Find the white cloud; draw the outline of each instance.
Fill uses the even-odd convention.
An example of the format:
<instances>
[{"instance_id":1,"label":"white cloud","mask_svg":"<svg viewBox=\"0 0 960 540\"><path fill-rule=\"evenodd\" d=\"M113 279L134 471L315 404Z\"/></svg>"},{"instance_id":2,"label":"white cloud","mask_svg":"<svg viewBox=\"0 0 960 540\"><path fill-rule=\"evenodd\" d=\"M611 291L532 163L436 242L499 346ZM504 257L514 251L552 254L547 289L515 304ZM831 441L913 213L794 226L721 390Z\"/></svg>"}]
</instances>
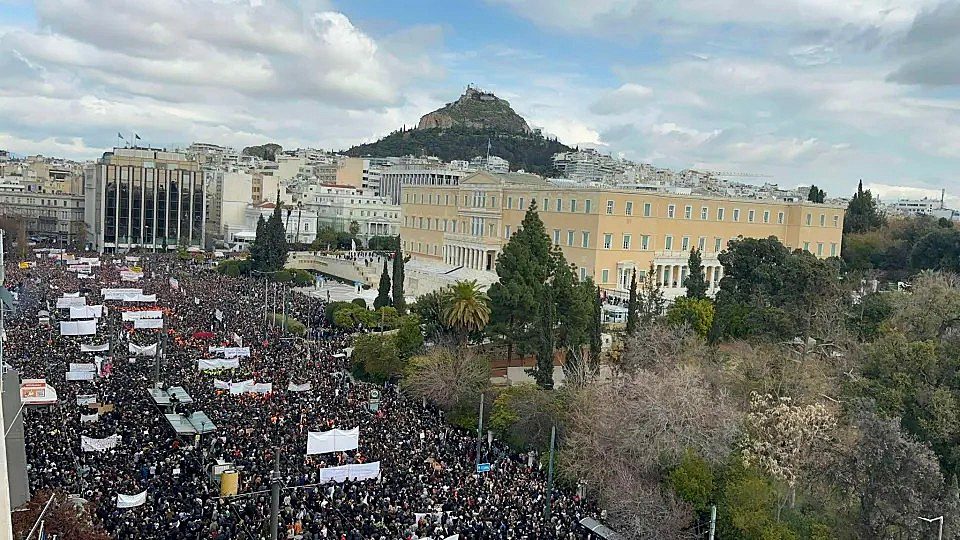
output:
<instances>
[{"instance_id":1,"label":"white cloud","mask_svg":"<svg viewBox=\"0 0 960 540\"><path fill-rule=\"evenodd\" d=\"M36 4L37 29L5 25L0 37L0 133L8 149L21 153L30 152L49 139L69 154L111 143L117 130L136 131L156 145L203 139L239 146L273 139L283 144L343 148L374 135L381 135L423 113L410 105L423 106L423 91L416 88L441 74L426 47L437 45L440 34L437 27L419 27L414 35L403 30L373 37L322 0L291 4L277 0L256 3L227 0L169 0L143 3L120 0L41 0Z\"/></svg>"},{"instance_id":2,"label":"white cloud","mask_svg":"<svg viewBox=\"0 0 960 540\"><path fill-rule=\"evenodd\" d=\"M603 95L591 105L590 110L596 114L603 115L612 115L627 112L641 107L652 93L651 88L635 83L627 83L622 85L618 88Z\"/></svg>"}]
</instances>

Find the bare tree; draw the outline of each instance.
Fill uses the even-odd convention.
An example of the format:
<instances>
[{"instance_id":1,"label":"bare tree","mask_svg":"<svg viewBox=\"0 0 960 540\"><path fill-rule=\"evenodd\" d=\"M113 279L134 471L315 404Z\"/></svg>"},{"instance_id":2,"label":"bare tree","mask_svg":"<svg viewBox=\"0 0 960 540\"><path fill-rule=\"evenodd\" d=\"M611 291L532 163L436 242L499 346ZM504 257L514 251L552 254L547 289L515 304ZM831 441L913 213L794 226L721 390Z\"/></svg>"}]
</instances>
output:
<instances>
[{"instance_id":1,"label":"bare tree","mask_svg":"<svg viewBox=\"0 0 960 540\"><path fill-rule=\"evenodd\" d=\"M659 321L638 327L633 336L629 336L620 359L619 369L629 374L642 369L669 369L678 364L692 362L697 364L709 355L709 350L704 341L687 326L673 326Z\"/></svg>"},{"instance_id":2,"label":"bare tree","mask_svg":"<svg viewBox=\"0 0 960 540\"><path fill-rule=\"evenodd\" d=\"M724 394L712 388L699 368L686 364L655 371L642 369L633 374L579 388L573 395L561 459L569 473L596 489L603 503L611 509L613 521L628 530L636 530L635 538L681 538L693 515L689 507L678 503L672 494L662 494L657 486L665 471L678 464L686 450L692 450L710 463L721 463L729 453L737 434L739 414Z\"/></svg>"},{"instance_id":3,"label":"bare tree","mask_svg":"<svg viewBox=\"0 0 960 540\"><path fill-rule=\"evenodd\" d=\"M476 356L473 352L466 348L462 348L455 350L437 346L425 355L410 358L404 381L405 388L417 397L425 398L445 410L451 410L462 402L475 400L489 385L490 369L489 362Z\"/></svg>"}]
</instances>

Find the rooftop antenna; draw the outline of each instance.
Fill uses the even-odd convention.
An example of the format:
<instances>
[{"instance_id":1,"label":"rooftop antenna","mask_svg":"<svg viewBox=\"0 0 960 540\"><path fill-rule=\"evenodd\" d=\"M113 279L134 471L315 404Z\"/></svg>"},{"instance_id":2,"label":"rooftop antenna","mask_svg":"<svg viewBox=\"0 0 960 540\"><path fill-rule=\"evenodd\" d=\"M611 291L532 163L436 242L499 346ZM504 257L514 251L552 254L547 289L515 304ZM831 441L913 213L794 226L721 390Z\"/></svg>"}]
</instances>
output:
<instances>
[{"instance_id":1,"label":"rooftop antenna","mask_svg":"<svg viewBox=\"0 0 960 540\"><path fill-rule=\"evenodd\" d=\"M940 208L941 210L944 209L945 188L942 188L941 191Z\"/></svg>"}]
</instances>

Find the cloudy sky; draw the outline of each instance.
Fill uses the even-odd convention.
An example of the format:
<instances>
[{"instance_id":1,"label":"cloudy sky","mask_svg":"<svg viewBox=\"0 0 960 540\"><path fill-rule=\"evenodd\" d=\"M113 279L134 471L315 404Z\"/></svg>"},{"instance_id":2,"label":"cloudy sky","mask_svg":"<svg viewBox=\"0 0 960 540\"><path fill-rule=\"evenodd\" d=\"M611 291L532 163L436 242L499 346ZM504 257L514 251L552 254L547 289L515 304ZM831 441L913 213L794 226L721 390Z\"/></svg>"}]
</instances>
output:
<instances>
[{"instance_id":1,"label":"cloudy sky","mask_svg":"<svg viewBox=\"0 0 960 540\"><path fill-rule=\"evenodd\" d=\"M593 146L610 153L671 168L698 168L768 174L783 185L818 183L836 195L852 192L858 178L885 197L960 192L960 1L916 0L578 0L359 0L349 1L199 0L0 0L0 149L90 160L116 142L116 132L137 133L152 145L176 145L198 140L238 146L275 141L289 148L303 146L337 149L375 139L456 98L469 82L505 97L529 122L567 143Z\"/></svg>"}]
</instances>

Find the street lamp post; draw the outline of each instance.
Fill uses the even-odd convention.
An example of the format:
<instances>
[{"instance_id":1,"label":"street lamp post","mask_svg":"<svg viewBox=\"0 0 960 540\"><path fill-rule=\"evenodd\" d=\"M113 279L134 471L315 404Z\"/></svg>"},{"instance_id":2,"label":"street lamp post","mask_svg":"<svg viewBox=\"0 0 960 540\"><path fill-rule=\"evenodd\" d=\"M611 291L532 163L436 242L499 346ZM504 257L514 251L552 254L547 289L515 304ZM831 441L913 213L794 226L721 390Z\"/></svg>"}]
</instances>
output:
<instances>
[{"instance_id":1,"label":"street lamp post","mask_svg":"<svg viewBox=\"0 0 960 540\"><path fill-rule=\"evenodd\" d=\"M938 540L942 540L943 524L944 516L941 515L935 518L928 518L920 516L918 518L927 522L931 522L938 521L939 525Z\"/></svg>"}]
</instances>

